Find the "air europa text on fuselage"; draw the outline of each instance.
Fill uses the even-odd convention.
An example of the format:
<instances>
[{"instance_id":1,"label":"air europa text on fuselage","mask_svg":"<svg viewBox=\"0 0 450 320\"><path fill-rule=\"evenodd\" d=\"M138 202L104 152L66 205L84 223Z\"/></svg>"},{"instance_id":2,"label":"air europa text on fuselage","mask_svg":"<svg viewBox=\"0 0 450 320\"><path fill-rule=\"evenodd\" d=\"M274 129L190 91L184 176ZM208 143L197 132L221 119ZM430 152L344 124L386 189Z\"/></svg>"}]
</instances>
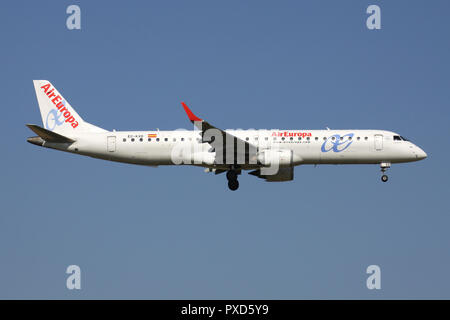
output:
<instances>
[{"instance_id":1,"label":"air europa text on fuselage","mask_svg":"<svg viewBox=\"0 0 450 320\"><path fill-rule=\"evenodd\" d=\"M51 84L49 83L41 87L45 93L51 101L56 107L63 115L66 120L64 121L71 124L70 125L74 128L76 128L79 124L77 120L72 116L70 111L65 107L62 101L62 97L54 92L56 88L51 88Z\"/></svg>"},{"instance_id":2,"label":"air europa text on fuselage","mask_svg":"<svg viewBox=\"0 0 450 320\"><path fill-rule=\"evenodd\" d=\"M273 132L272 135L274 137L310 137L312 136L311 132L295 132L283 131L279 131L277 132Z\"/></svg>"}]
</instances>

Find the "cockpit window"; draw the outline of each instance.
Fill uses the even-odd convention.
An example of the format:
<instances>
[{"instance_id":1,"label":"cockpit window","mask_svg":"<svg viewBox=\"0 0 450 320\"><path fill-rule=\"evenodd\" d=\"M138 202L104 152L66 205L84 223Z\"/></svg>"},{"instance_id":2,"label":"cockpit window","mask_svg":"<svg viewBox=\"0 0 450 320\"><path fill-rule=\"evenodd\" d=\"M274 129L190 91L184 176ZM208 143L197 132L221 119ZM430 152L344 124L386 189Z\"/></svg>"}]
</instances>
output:
<instances>
[{"instance_id":1,"label":"cockpit window","mask_svg":"<svg viewBox=\"0 0 450 320\"><path fill-rule=\"evenodd\" d=\"M408 139L402 136L401 136L395 135L397 136L393 136L393 140L396 141L409 141Z\"/></svg>"}]
</instances>

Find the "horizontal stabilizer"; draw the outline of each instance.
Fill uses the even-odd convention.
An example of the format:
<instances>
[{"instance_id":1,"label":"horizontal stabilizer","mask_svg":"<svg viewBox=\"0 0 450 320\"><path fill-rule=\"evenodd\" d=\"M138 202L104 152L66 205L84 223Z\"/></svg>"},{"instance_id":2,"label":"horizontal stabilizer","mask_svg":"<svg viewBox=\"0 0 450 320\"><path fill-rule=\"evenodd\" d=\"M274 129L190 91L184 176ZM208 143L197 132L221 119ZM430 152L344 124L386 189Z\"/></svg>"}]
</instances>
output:
<instances>
[{"instance_id":1,"label":"horizontal stabilizer","mask_svg":"<svg viewBox=\"0 0 450 320\"><path fill-rule=\"evenodd\" d=\"M40 137L47 142L58 143L72 143L76 141L74 140L59 134L43 128L37 125L29 124L25 125L32 130L34 132Z\"/></svg>"}]
</instances>

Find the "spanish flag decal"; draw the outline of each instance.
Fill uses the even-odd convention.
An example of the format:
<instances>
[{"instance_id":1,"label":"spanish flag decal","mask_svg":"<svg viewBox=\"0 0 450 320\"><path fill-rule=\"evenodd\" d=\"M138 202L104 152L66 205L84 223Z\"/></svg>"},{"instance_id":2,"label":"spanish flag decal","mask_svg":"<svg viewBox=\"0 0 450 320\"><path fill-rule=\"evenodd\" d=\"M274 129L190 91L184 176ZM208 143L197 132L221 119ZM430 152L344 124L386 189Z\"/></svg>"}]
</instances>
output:
<instances>
[{"instance_id":1,"label":"spanish flag decal","mask_svg":"<svg viewBox=\"0 0 450 320\"><path fill-rule=\"evenodd\" d=\"M156 138L157 136L157 134L148 134L148 138Z\"/></svg>"}]
</instances>

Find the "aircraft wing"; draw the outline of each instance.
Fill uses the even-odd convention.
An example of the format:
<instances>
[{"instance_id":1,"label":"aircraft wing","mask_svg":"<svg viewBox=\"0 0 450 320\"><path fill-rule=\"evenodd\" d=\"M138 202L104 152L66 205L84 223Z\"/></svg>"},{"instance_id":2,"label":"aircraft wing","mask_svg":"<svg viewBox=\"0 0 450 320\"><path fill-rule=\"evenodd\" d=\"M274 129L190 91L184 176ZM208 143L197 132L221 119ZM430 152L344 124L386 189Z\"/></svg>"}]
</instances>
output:
<instances>
[{"instance_id":1,"label":"aircraft wing","mask_svg":"<svg viewBox=\"0 0 450 320\"><path fill-rule=\"evenodd\" d=\"M210 144L216 153L216 163L219 164L256 164L257 162L257 146L256 146L212 125L206 121L196 116L183 101L181 103L189 119L202 133L202 142Z\"/></svg>"}]
</instances>

